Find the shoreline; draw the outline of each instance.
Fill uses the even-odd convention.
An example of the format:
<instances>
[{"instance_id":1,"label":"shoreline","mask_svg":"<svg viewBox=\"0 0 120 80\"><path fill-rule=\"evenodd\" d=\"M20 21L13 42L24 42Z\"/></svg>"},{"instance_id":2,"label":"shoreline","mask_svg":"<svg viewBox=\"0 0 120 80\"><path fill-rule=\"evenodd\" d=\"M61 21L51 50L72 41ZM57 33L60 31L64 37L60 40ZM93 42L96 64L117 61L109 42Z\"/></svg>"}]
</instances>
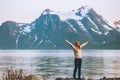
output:
<instances>
[{"instance_id":1,"label":"shoreline","mask_svg":"<svg viewBox=\"0 0 120 80\"><path fill-rule=\"evenodd\" d=\"M1 80L120 80L120 76L118 77L108 77L104 76L103 78L95 79L89 77L85 77L85 76L80 79L75 79L67 77L66 78L60 77L58 77L54 79L49 79L49 78L46 74L36 75L28 73L29 74L25 74L23 69L17 69L17 70L12 68L12 65L9 69L8 67L7 69L3 74L1 77L3 79L0 79Z\"/></svg>"},{"instance_id":2,"label":"shoreline","mask_svg":"<svg viewBox=\"0 0 120 80\"><path fill-rule=\"evenodd\" d=\"M75 78L77 79L72 78L68 78L68 77L65 78L59 77L54 80L120 80L120 77L107 77L103 76L105 77L98 79L93 79L88 77L84 77L80 79Z\"/></svg>"}]
</instances>

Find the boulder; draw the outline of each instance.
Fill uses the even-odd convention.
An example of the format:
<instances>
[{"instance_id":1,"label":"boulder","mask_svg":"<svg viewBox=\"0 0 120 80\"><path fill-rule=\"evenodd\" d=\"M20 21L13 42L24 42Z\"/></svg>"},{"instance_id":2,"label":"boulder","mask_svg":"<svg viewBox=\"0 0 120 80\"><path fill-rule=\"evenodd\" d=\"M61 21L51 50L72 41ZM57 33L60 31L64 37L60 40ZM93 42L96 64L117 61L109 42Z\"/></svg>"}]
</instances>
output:
<instances>
[{"instance_id":1,"label":"boulder","mask_svg":"<svg viewBox=\"0 0 120 80\"><path fill-rule=\"evenodd\" d=\"M54 80L66 80L64 78L60 77L59 77Z\"/></svg>"},{"instance_id":2,"label":"boulder","mask_svg":"<svg viewBox=\"0 0 120 80\"><path fill-rule=\"evenodd\" d=\"M39 78L37 76L33 75L27 75L29 76L25 76L24 80L39 80Z\"/></svg>"}]
</instances>

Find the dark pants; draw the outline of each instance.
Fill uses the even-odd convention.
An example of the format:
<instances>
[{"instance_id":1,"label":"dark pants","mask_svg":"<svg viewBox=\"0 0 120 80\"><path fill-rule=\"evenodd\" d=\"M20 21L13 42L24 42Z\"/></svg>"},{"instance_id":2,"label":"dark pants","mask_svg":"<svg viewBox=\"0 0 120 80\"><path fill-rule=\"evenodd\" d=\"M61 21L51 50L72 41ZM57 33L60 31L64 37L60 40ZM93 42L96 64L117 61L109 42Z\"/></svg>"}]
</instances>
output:
<instances>
[{"instance_id":1,"label":"dark pants","mask_svg":"<svg viewBox=\"0 0 120 80\"><path fill-rule=\"evenodd\" d=\"M79 59L75 58L74 63L74 70L73 77L76 78L76 73L78 69L78 77L80 80L81 76L81 69L82 63L82 59L80 57Z\"/></svg>"}]
</instances>

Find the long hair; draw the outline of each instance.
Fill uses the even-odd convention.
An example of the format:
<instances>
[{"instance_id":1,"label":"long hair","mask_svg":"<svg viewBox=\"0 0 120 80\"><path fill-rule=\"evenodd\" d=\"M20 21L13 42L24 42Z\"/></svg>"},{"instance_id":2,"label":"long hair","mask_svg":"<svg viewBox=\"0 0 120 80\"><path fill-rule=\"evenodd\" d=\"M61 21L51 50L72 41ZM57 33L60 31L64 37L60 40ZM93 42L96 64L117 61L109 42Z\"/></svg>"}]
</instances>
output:
<instances>
[{"instance_id":1,"label":"long hair","mask_svg":"<svg viewBox=\"0 0 120 80\"><path fill-rule=\"evenodd\" d=\"M80 42L78 41L76 41L75 44L76 47L80 49Z\"/></svg>"}]
</instances>

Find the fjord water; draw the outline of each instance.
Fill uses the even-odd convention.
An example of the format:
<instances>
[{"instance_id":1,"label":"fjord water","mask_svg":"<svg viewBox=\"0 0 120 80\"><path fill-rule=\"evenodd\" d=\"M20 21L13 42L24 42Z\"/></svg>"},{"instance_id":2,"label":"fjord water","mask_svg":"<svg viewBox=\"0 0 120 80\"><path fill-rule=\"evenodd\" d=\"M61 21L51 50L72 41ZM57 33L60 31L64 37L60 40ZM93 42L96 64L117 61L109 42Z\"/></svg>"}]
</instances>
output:
<instances>
[{"instance_id":1,"label":"fjord water","mask_svg":"<svg viewBox=\"0 0 120 80\"><path fill-rule=\"evenodd\" d=\"M74 65L74 59L72 50L1 50L0 53L0 75L2 78L2 75L6 70L8 68L11 66L15 69L20 69L20 68L24 69L24 73L27 74L34 74L40 76L43 74L47 75L49 79L50 80L55 80L56 77L72 77ZM102 78L103 76L112 77L116 77L120 76L120 50L83 50L82 53L83 58L82 69L82 77L85 76L96 79L98 78Z\"/></svg>"}]
</instances>

